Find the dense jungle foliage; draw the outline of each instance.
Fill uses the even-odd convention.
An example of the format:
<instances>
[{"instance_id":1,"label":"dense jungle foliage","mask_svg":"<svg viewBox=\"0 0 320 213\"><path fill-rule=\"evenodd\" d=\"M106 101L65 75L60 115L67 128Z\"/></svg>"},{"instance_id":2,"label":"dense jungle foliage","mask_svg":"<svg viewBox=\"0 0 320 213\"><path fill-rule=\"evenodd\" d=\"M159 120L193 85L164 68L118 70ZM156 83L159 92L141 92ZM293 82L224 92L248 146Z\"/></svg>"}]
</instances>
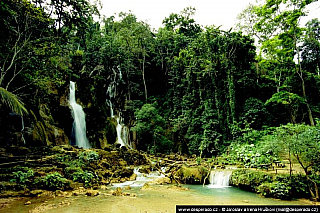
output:
<instances>
[{"instance_id":1,"label":"dense jungle foliage","mask_svg":"<svg viewBox=\"0 0 320 213\"><path fill-rule=\"evenodd\" d=\"M91 4L88 0L2 0L0 4L0 93L1 97L0 128L0 146L43 146L69 144L73 121L68 102L70 80L77 83L77 102L82 105L86 114L87 134L92 147L103 148L116 142L116 119L111 113L110 106L116 115L121 115L130 132L129 141L133 148L151 153L173 153L194 154L200 158L219 155L229 163L241 161L245 168L254 168L261 164L266 164L284 157L301 165L309 182L310 194L319 199L317 186L319 182L320 128L318 120L320 113L320 69L320 22L317 18L309 21L302 27L299 20L307 14L306 7L311 5L315 0L266 0L260 5L249 5L238 17L239 24L227 32L214 25L202 27L192 18L196 11L190 7L164 18L162 27L155 30L130 12L108 17L99 15L100 6ZM267 181L260 185L256 185L255 189L267 195L285 196L281 188L286 181L285 177L276 183ZM72 179L85 182L93 176L81 169L72 171ZM28 170L14 173L15 181L23 183L34 174ZM64 184L63 177L55 172L39 182L50 189L51 179L59 179ZM243 179L239 176L233 183L242 185Z\"/></svg>"},{"instance_id":2,"label":"dense jungle foliage","mask_svg":"<svg viewBox=\"0 0 320 213\"><path fill-rule=\"evenodd\" d=\"M318 19L311 20L304 26L300 26L299 19L306 14L305 8L313 2L309 0L271 1L267 0L260 6L251 5L239 15L239 23L237 28L224 31L213 25L204 27L198 25L192 17L196 11L193 7L186 8L181 12L164 18L162 27L155 31L145 22L139 21L133 13L121 13L116 17L100 17L99 6L90 4L87 0L54 0L50 1L32 0L5 0L0 2L1 18L0 60L1 128L1 146L26 144L31 146L68 143L73 122L68 104L68 87L70 80L76 82L78 102L84 107L87 123L87 133L90 143L95 147L102 147L102 140L112 144L116 139L115 122L110 113L110 107L107 102L109 84L116 82L116 94L112 97L113 107L117 113L121 112L124 122L129 128L131 142L134 148L150 152L178 152L210 157L226 150L229 145L236 142L245 143L257 143L262 137L273 134L273 128L288 124L305 124L306 131L314 131L310 127L316 126L320 110L319 100L320 24ZM23 130L20 123L24 122ZM318 131L314 137L318 138Z\"/></svg>"}]
</instances>

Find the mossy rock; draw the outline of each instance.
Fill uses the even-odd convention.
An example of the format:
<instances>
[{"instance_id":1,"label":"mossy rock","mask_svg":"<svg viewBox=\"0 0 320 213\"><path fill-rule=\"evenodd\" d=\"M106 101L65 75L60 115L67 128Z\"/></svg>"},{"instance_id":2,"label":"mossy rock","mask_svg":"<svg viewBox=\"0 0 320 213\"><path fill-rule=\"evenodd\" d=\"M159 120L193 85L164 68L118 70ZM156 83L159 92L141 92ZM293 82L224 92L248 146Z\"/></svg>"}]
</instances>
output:
<instances>
[{"instance_id":1,"label":"mossy rock","mask_svg":"<svg viewBox=\"0 0 320 213\"><path fill-rule=\"evenodd\" d=\"M180 168L176 174L179 178L182 183L187 184L202 184L209 171L204 167L200 166L194 167L188 167L184 166Z\"/></svg>"},{"instance_id":2,"label":"mossy rock","mask_svg":"<svg viewBox=\"0 0 320 213\"><path fill-rule=\"evenodd\" d=\"M32 151L29 149L25 147L19 146L13 146L15 145L7 147L6 151L7 153L6 152L7 156L9 153L13 155L14 156L26 155L31 153Z\"/></svg>"},{"instance_id":3,"label":"mossy rock","mask_svg":"<svg viewBox=\"0 0 320 213\"><path fill-rule=\"evenodd\" d=\"M273 179L274 178L270 175L260 171L257 171L245 169L239 169L235 171L231 175L230 179L229 184L234 186L238 186L240 188L250 191L257 191L257 187L263 183L271 183Z\"/></svg>"}]
</instances>

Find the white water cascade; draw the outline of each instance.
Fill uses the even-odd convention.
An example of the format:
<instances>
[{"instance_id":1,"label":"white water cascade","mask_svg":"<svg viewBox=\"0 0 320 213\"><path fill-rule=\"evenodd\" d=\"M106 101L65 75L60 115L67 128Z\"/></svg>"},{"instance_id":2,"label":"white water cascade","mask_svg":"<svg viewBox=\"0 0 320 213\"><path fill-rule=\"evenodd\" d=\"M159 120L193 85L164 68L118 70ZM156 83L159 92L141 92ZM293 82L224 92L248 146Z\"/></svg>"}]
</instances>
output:
<instances>
[{"instance_id":1,"label":"white water cascade","mask_svg":"<svg viewBox=\"0 0 320 213\"><path fill-rule=\"evenodd\" d=\"M139 167L135 167L133 171L134 174L136 174L136 180L132 181L127 181L123 183L114 183L113 186L118 187L123 187L127 186L136 187L142 187L145 183L154 181L160 178L165 177L165 175L160 173L159 171L153 171L148 174L146 174L139 172ZM166 167L162 167L161 170L164 174L167 168Z\"/></svg>"},{"instance_id":2,"label":"white water cascade","mask_svg":"<svg viewBox=\"0 0 320 213\"><path fill-rule=\"evenodd\" d=\"M210 184L206 187L213 188L220 188L229 187L229 180L232 173L232 171L224 170L212 170L210 174Z\"/></svg>"},{"instance_id":3,"label":"white water cascade","mask_svg":"<svg viewBox=\"0 0 320 213\"><path fill-rule=\"evenodd\" d=\"M117 136L117 141L121 146L127 146L127 147L132 149L132 147L130 143L128 141L129 134L128 127L124 125L121 116L120 112L119 114L116 118L117 124L116 128Z\"/></svg>"},{"instance_id":4,"label":"white water cascade","mask_svg":"<svg viewBox=\"0 0 320 213\"><path fill-rule=\"evenodd\" d=\"M114 113L114 105L113 101L116 97L117 93L117 88L118 84L122 81L122 75L121 71L119 67L113 69L113 76L110 78L112 79L109 85L106 93L107 97L106 101L108 106L110 107L110 117L115 118L116 118L117 124L116 128L117 136L117 142L122 146L120 147L125 146L129 148L132 148L131 144L129 144L129 132L128 128L123 122L120 111L119 114L115 116Z\"/></svg>"},{"instance_id":5,"label":"white water cascade","mask_svg":"<svg viewBox=\"0 0 320 213\"><path fill-rule=\"evenodd\" d=\"M21 139L23 142L25 146L26 144L26 142L24 138L24 129L25 129L23 116L21 116L22 129L21 130Z\"/></svg>"},{"instance_id":6,"label":"white water cascade","mask_svg":"<svg viewBox=\"0 0 320 213\"><path fill-rule=\"evenodd\" d=\"M91 148L91 147L88 140L86 136L86 127L85 116L84 112L82 108L79 104L76 103L75 92L75 83L71 81L70 82L70 95L69 100L71 108L73 119L74 117L73 128L76 144L78 147L87 148Z\"/></svg>"},{"instance_id":7,"label":"white water cascade","mask_svg":"<svg viewBox=\"0 0 320 213\"><path fill-rule=\"evenodd\" d=\"M119 80L122 80L122 76L121 71L118 67L117 69L111 69L113 70L113 76L112 74L111 79L112 79L109 85L106 93L107 97L106 101L108 106L110 107L110 117L114 117L114 105L113 101L115 98L117 93L117 89L118 83L117 76L119 76ZM116 72L116 70L120 71L118 72Z\"/></svg>"}]
</instances>

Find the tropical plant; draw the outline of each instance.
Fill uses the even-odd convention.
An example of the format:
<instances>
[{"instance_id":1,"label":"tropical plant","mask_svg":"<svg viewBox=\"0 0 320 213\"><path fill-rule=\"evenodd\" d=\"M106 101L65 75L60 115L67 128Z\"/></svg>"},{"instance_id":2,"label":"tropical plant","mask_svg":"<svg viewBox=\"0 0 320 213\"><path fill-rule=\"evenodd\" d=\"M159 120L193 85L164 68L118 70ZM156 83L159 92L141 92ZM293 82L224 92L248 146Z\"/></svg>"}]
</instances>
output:
<instances>
[{"instance_id":1,"label":"tropical plant","mask_svg":"<svg viewBox=\"0 0 320 213\"><path fill-rule=\"evenodd\" d=\"M13 179L9 180L12 182L15 182L19 184L25 184L29 182L30 181L29 177L30 178L34 176L34 173L32 169L26 168L27 171L21 171L13 172Z\"/></svg>"},{"instance_id":2,"label":"tropical plant","mask_svg":"<svg viewBox=\"0 0 320 213\"><path fill-rule=\"evenodd\" d=\"M44 188L51 190L65 189L70 183L71 182L68 182L66 178L63 177L60 173L56 172L50 174L48 174L43 178L41 180L41 184L42 184Z\"/></svg>"},{"instance_id":3,"label":"tropical plant","mask_svg":"<svg viewBox=\"0 0 320 213\"><path fill-rule=\"evenodd\" d=\"M26 108L25 108L23 103L17 95L15 95L4 88L2 87L0 87L0 94L2 103L3 103L10 108L11 111L17 114L22 116L28 114L28 112Z\"/></svg>"}]
</instances>

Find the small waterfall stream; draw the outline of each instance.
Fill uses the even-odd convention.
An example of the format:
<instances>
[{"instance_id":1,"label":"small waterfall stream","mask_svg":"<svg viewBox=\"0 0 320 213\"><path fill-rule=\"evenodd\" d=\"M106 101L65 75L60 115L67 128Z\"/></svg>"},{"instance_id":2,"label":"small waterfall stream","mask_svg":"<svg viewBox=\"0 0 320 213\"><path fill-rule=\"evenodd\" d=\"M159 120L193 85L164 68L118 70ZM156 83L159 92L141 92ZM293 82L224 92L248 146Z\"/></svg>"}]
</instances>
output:
<instances>
[{"instance_id":1,"label":"small waterfall stream","mask_svg":"<svg viewBox=\"0 0 320 213\"><path fill-rule=\"evenodd\" d=\"M113 76L111 77L111 81L109 85L106 93L107 97L106 102L107 104L110 108L110 117L115 118L117 123L116 129L117 135L117 142L122 146L120 147L125 146L129 148L133 148L129 142L129 131L127 126L123 123L123 119L121 116L121 112L119 112L119 114L115 116L114 113L114 99L116 98L117 92L117 88L118 84L122 81L122 75L121 71L119 67L113 69Z\"/></svg>"},{"instance_id":2,"label":"small waterfall stream","mask_svg":"<svg viewBox=\"0 0 320 213\"><path fill-rule=\"evenodd\" d=\"M133 181L127 181L123 183L114 183L113 186L116 187L123 187L127 186L136 187L142 187L145 183L150 182L162 177L165 177L165 175L160 173L159 171L153 171L148 174L146 174L139 172L139 167L135 167L133 171L134 174L136 174L136 179ZM167 168L164 167L160 169L164 174Z\"/></svg>"},{"instance_id":3,"label":"small waterfall stream","mask_svg":"<svg viewBox=\"0 0 320 213\"><path fill-rule=\"evenodd\" d=\"M212 170L210 174L210 184L206 187L213 188L220 188L229 187L229 180L232 173L232 171L228 170Z\"/></svg>"},{"instance_id":4,"label":"small waterfall stream","mask_svg":"<svg viewBox=\"0 0 320 213\"><path fill-rule=\"evenodd\" d=\"M21 133L21 139L23 142L25 146L26 144L26 142L24 136L24 129L25 129L23 116L21 116L21 122L22 126Z\"/></svg>"},{"instance_id":5,"label":"small waterfall stream","mask_svg":"<svg viewBox=\"0 0 320 213\"><path fill-rule=\"evenodd\" d=\"M75 137L76 145L83 148L91 148L91 147L88 140L86 136L86 128L85 115L83 109L80 105L76 103L75 92L75 83L71 81L70 82L70 95L69 100L71 108L73 118L74 118L73 126L72 130Z\"/></svg>"},{"instance_id":6,"label":"small waterfall stream","mask_svg":"<svg viewBox=\"0 0 320 213\"><path fill-rule=\"evenodd\" d=\"M123 140L122 139L122 125L120 123L120 118L121 120L120 113L119 115L116 119L117 123L116 129L117 135L117 140L120 145L121 143L121 146L125 146L125 144Z\"/></svg>"}]
</instances>

